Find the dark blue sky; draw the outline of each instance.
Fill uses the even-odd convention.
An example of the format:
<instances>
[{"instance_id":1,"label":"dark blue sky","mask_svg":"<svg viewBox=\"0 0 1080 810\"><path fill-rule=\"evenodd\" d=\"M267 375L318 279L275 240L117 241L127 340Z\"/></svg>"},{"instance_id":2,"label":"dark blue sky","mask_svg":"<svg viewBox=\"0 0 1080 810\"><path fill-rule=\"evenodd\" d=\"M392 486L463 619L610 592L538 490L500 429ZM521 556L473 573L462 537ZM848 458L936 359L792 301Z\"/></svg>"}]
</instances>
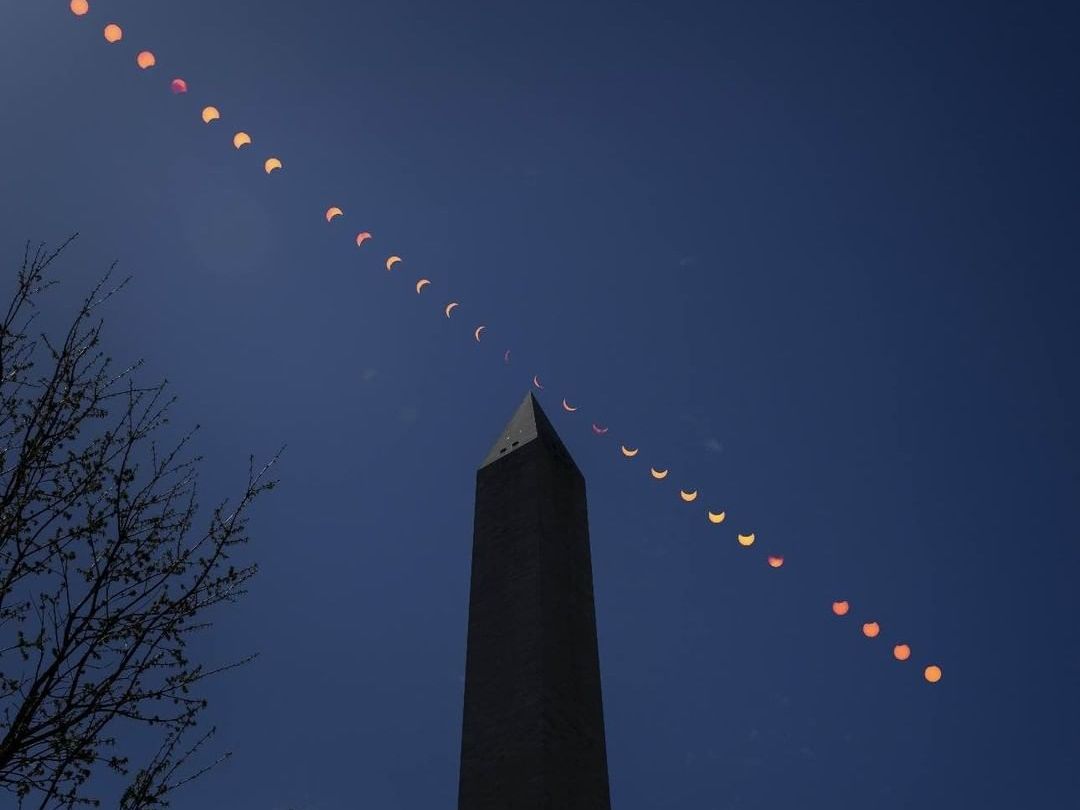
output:
<instances>
[{"instance_id":1,"label":"dark blue sky","mask_svg":"<svg viewBox=\"0 0 1080 810\"><path fill-rule=\"evenodd\" d=\"M234 760L181 795L175 808L454 808L456 800L474 471L537 371L549 385L540 398L587 477L613 805L620 810L1064 807L1080 786L1077 490L1077 167L1078 13L1070 3L545 2L268 2L92 0L92 15L75 20L63 0L0 5L0 254L11 275L27 238L54 242L79 229L53 303L66 308L114 258L136 281L109 311L109 346L118 360L146 357L148 378L167 376L179 394L177 427L202 422L206 501L240 487L250 450L264 457L287 442L280 487L254 513L252 555L263 567L252 594L202 645L210 661L259 650L259 661L213 686L211 713ZM712 528L676 495L684 484L729 513L729 523ZM125 26L125 42L107 47L99 32L111 20ZM918 674L927 661L941 661L946 677L932 688ZM911 643L914 660L900 665L888 654L894 639ZM253 148L237 154L228 141L238 127L254 135ZM224 120L205 128L197 112L206 102L220 106ZM871 643L856 628L867 617L882 622L882 637ZM756 530L759 544L747 552L733 542L736 529ZM160 67L138 72L133 54L148 46ZM284 159L285 171L266 178L260 164L271 153ZM643 448L634 463L617 456L617 440ZM841 595L854 606L842 622L828 608ZM665 483L647 480L649 463L672 468ZM762 562L773 547L788 557L780 572ZM167 93L173 75L189 80L187 97ZM380 266L390 252L406 257L393 276ZM349 240L361 228L376 236L361 252ZM320 217L331 203L347 213L330 227ZM450 297L463 302L451 323L440 312ZM602 440L588 431L592 418L612 426ZM573 417L557 408L563 395L582 407ZM434 281L419 299L411 286L420 275ZM469 333L481 321L489 334L478 347Z\"/></svg>"}]
</instances>

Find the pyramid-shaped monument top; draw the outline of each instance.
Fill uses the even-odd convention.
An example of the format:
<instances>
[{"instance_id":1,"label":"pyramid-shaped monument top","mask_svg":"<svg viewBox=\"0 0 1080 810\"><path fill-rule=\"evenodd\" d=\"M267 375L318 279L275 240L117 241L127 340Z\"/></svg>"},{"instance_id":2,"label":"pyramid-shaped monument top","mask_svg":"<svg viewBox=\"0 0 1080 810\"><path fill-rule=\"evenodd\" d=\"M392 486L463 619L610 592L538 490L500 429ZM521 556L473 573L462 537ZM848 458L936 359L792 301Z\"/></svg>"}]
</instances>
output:
<instances>
[{"instance_id":1,"label":"pyramid-shaped monument top","mask_svg":"<svg viewBox=\"0 0 1080 810\"><path fill-rule=\"evenodd\" d=\"M539 438L549 439L554 446L569 459L569 453L531 391L529 391L481 464L482 468Z\"/></svg>"}]
</instances>

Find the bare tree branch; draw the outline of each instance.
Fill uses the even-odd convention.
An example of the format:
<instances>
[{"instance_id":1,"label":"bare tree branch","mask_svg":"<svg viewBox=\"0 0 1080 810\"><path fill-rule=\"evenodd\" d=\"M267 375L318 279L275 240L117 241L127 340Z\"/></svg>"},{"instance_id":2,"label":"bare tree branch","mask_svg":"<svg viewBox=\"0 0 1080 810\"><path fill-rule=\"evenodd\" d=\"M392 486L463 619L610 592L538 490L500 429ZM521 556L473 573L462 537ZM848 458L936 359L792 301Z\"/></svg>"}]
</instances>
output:
<instances>
[{"instance_id":1,"label":"bare tree branch","mask_svg":"<svg viewBox=\"0 0 1080 810\"><path fill-rule=\"evenodd\" d=\"M171 792L225 759L228 753L199 766L193 762L214 733L213 728L185 746L207 702L192 691L205 679L249 661L251 657L213 667L188 660L187 645L192 635L211 626L207 613L242 596L257 566L233 563L233 555L247 540L246 513L257 496L276 485L268 476L281 451L261 467L250 458L247 484L236 503L219 502L200 530L196 490L200 457L187 455L195 429L164 451L157 443L173 402L164 382L144 388L134 381L141 361L116 371L102 350L100 308L128 282L112 283L112 267L83 301L68 331L58 340L31 333L40 296L53 283L45 273L75 237L53 252L27 246L12 300L0 322L0 788L16 796L20 807L61 808L99 804L90 780L97 773L110 770L128 778L128 786L116 802L124 810L166 806ZM161 730L161 747L135 769L117 735L136 726Z\"/></svg>"}]
</instances>

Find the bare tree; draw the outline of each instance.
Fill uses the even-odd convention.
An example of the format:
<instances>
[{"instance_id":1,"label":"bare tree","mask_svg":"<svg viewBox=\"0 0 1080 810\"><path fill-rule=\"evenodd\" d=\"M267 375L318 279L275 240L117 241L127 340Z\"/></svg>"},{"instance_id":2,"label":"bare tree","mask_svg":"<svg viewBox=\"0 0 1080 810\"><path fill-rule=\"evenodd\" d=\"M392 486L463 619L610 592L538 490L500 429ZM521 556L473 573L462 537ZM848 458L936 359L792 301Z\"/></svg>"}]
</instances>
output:
<instances>
[{"instance_id":1,"label":"bare tree","mask_svg":"<svg viewBox=\"0 0 1080 810\"><path fill-rule=\"evenodd\" d=\"M166 383L140 388L133 377L141 362L116 372L101 348L99 308L127 282L111 286L112 268L84 301L62 341L32 335L38 300L52 283L45 273L72 239L53 252L27 247L12 299L0 327L0 787L16 796L20 807L65 808L102 803L92 794L115 783L116 796L109 802L127 810L166 806L172 791L228 756L199 765L196 755L214 732L195 729L206 702L193 691L205 679L251 658L210 667L188 660L187 645L192 635L210 626L208 611L242 595L257 566L231 563L230 555L246 540L246 513L254 498L274 485L266 473L278 456L259 469L251 458L246 489L231 509L226 502L201 515L195 498L199 457L188 455L193 429L162 451L157 444L173 401L165 392Z\"/></svg>"}]
</instances>

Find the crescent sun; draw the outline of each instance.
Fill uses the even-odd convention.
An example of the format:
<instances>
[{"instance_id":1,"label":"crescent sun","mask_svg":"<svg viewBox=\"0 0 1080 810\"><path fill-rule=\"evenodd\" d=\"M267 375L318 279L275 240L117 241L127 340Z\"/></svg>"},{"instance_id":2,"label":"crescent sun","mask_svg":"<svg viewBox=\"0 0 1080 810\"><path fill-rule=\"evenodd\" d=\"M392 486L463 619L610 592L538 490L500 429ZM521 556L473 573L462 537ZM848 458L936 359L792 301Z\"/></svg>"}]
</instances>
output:
<instances>
[{"instance_id":1,"label":"crescent sun","mask_svg":"<svg viewBox=\"0 0 1080 810\"><path fill-rule=\"evenodd\" d=\"M372 233L364 231L366 232L359 232L356 238L356 244L358 248L366 241L372 238Z\"/></svg>"},{"instance_id":2,"label":"crescent sun","mask_svg":"<svg viewBox=\"0 0 1080 810\"><path fill-rule=\"evenodd\" d=\"M661 480L665 478L668 474L668 470L658 470L654 468L650 468L650 473L654 479Z\"/></svg>"},{"instance_id":3,"label":"crescent sun","mask_svg":"<svg viewBox=\"0 0 1080 810\"><path fill-rule=\"evenodd\" d=\"M726 512L715 513L711 511L708 511L707 514L708 519L711 523L718 524L722 523L726 516Z\"/></svg>"},{"instance_id":4,"label":"crescent sun","mask_svg":"<svg viewBox=\"0 0 1080 810\"><path fill-rule=\"evenodd\" d=\"M420 294L425 286L429 285L431 283L429 279L422 278L416 282L416 290L417 294Z\"/></svg>"},{"instance_id":5,"label":"crescent sun","mask_svg":"<svg viewBox=\"0 0 1080 810\"><path fill-rule=\"evenodd\" d=\"M695 501L699 493L695 490L691 491L680 490L680 496L683 501L688 503Z\"/></svg>"},{"instance_id":6,"label":"crescent sun","mask_svg":"<svg viewBox=\"0 0 1080 810\"><path fill-rule=\"evenodd\" d=\"M538 375L534 375L533 380L533 385L539 390L543 390L543 386L540 381Z\"/></svg>"},{"instance_id":7,"label":"crescent sun","mask_svg":"<svg viewBox=\"0 0 1080 810\"><path fill-rule=\"evenodd\" d=\"M738 534L737 537L739 544L745 547L751 546L755 541L756 537L755 533L750 533L748 534Z\"/></svg>"},{"instance_id":8,"label":"crescent sun","mask_svg":"<svg viewBox=\"0 0 1080 810\"><path fill-rule=\"evenodd\" d=\"M401 257L394 255L396 256L391 256L387 259L385 264L387 271L390 271L396 263L398 263L402 261Z\"/></svg>"},{"instance_id":9,"label":"crescent sun","mask_svg":"<svg viewBox=\"0 0 1080 810\"><path fill-rule=\"evenodd\" d=\"M505 365L510 363L510 358L511 352L508 348L504 353L504 361Z\"/></svg>"},{"instance_id":10,"label":"crescent sun","mask_svg":"<svg viewBox=\"0 0 1080 810\"><path fill-rule=\"evenodd\" d=\"M273 157L266 160L264 165L264 169L267 174L269 174L276 170L281 170L283 165L279 158Z\"/></svg>"},{"instance_id":11,"label":"crescent sun","mask_svg":"<svg viewBox=\"0 0 1080 810\"><path fill-rule=\"evenodd\" d=\"M328 208L325 214L326 221L331 222L335 218L343 215L343 212L341 208L336 206L331 206L333 207Z\"/></svg>"},{"instance_id":12,"label":"crescent sun","mask_svg":"<svg viewBox=\"0 0 1080 810\"><path fill-rule=\"evenodd\" d=\"M595 423L592 424L592 429L595 434L599 436L605 435L608 432L609 428L601 426Z\"/></svg>"},{"instance_id":13,"label":"crescent sun","mask_svg":"<svg viewBox=\"0 0 1080 810\"><path fill-rule=\"evenodd\" d=\"M239 150L244 146L252 144L252 138L248 133L242 131L235 133L233 140L234 147Z\"/></svg>"},{"instance_id":14,"label":"crescent sun","mask_svg":"<svg viewBox=\"0 0 1080 810\"><path fill-rule=\"evenodd\" d=\"M565 398L562 401L562 406L566 412L575 412L578 408L570 405Z\"/></svg>"},{"instance_id":15,"label":"crescent sun","mask_svg":"<svg viewBox=\"0 0 1080 810\"><path fill-rule=\"evenodd\" d=\"M219 110L213 106L207 106L202 111L201 115L203 122L208 124L221 118Z\"/></svg>"},{"instance_id":16,"label":"crescent sun","mask_svg":"<svg viewBox=\"0 0 1080 810\"><path fill-rule=\"evenodd\" d=\"M481 338L481 334L487 327L483 325L476 327L474 333L474 337L477 342L480 342Z\"/></svg>"},{"instance_id":17,"label":"crescent sun","mask_svg":"<svg viewBox=\"0 0 1080 810\"><path fill-rule=\"evenodd\" d=\"M453 309L460 305L457 301L448 303L445 309L445 315L448 319L451 317Z\"/></svg>"},{"instance_id":18,"label":"crescent sun","mask_svg":"<svg viewBox=\"0 0 1080 810\"><path fill-rule=\"evenodd\" d=\"M629 448L624 445L621 445L620 448L623 455L628 458L631 458L637 455L640 449L634 448Z\"/></svg>"}]
</instances>

